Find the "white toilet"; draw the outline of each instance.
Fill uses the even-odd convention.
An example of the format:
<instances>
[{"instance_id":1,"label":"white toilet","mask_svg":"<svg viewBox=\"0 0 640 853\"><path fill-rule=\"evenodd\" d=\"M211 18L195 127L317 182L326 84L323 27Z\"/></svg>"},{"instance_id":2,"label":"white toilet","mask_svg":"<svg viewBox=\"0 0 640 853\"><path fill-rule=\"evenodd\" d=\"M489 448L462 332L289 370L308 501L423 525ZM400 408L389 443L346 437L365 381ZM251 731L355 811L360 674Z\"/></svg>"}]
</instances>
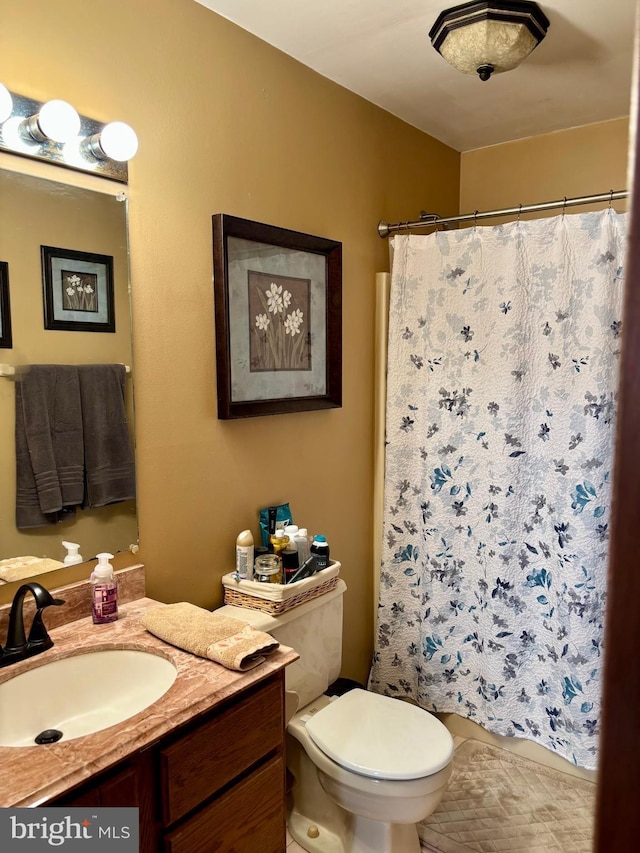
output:
<instances>
[{"instance_id":1,"label":"white toilet","mask_svg":"<svg viewBox=\"0 0 640 853\"><path fill-rule=\"evenodd\" d=\"M275 617L258 611L228 605L216 611L252 624L298 652L300 659L287 668L285 676L287 711L287 765L294 778L288 821L289 833L309 853L421 853L416 824L436 809L450 776L454 741L445 726L433 715L409 703L359 689L352 690L339 697L329 697L323 693L340 674L342 641L342 597L347 587L340 578L335 589Z\"/></svg>"}]
</instances>

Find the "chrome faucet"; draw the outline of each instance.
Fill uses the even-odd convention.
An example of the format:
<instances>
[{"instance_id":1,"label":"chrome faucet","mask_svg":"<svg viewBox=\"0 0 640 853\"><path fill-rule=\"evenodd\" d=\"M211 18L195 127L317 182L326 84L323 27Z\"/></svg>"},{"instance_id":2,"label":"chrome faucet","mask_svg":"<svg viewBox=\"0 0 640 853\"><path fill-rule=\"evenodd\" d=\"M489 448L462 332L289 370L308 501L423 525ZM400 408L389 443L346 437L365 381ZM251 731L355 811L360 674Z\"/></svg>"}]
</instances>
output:
<instances>
[{"instance_id":1,"label":"chrome faucet","mask_svg":"<svg viewBox=\"0 0 640 853\"><path fill-rule=\"evenodd\" d=\"M6 645L4 649L0 646L0 668L25 659L45 651L53 646L53 642L49 636L42 619L42 615L45 608L53 605L58 606L64 604L64 600L54 598L42 585L36 582L22 584L14 595L10 611ZM23 609L24 598L29 591L35 598L36 612L32 622L28 637L25 636Z\"/></svg>"}]
</instances>

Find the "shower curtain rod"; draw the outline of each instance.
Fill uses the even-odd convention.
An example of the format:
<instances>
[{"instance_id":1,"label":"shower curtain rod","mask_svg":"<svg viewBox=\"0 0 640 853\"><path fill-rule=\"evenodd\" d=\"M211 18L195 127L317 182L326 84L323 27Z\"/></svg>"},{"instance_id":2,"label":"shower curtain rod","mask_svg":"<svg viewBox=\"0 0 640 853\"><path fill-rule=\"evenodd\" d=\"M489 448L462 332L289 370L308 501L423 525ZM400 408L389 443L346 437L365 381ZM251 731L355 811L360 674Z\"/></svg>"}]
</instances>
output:
<instances>
[{"instance_id":1,"label":"shower curtain rod","mask_svg":"<svg viewBox=\"0 0 640 853\"><path fill-rule=\"evenodd\" d=\"M395 233L409 231L414 229L441 225L447 223L455 223L472 221L503 216L511 216L540 211L564 208L588 204L593 204L613 201L627 198L628 190L612 191L606 193L572 198L565 198L554 201L525 205L483 212L477 211L473 213L444 218L440 218L435 214L421 214L421 219L417 221L391 224L381 220L378 225L378 235L383 238Z\"/></svg>"}]
</instances>

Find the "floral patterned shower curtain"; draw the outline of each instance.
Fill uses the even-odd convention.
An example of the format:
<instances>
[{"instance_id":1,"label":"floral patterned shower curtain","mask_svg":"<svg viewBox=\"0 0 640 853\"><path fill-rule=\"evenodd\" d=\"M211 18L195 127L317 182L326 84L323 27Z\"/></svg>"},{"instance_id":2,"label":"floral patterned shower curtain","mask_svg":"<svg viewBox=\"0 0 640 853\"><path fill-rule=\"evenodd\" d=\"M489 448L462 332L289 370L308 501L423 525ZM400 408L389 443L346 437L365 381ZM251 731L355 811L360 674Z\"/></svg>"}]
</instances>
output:
<instances>
[{"instance_id":1,"label":"floral patterned shower curtain","mask_svg":"<svg viewBox=\"0 0 640 853\"><path fill-rule=\"evenodd\" d=\"M387 695L409 697L428 710L465 715L495 733L535 740L582 767L595 767L599 729L605 595L617 386L619 367L626 215L609 210L488 227L393 238L387 391L384 525L376 647L369 687Z\"/></svg>"}]
</instances>

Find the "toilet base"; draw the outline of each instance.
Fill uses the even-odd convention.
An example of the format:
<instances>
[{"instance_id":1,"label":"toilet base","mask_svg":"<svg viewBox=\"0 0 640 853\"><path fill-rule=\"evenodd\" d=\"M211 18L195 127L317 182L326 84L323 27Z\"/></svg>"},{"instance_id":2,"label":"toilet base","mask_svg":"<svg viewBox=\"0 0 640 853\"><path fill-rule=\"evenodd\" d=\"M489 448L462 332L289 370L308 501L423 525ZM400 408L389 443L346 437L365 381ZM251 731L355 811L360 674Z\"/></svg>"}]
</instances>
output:
<instances>
[{"instance_id":1,"label":"toilet base","mask_svg":"<svg viewBox=\"0 0 640 853\"><path fill-rule=\"evenodd\" d=\"M306 756L303 749L296 739L287 736L287 765L295 780L290 795L287 812L287 825L290 835L302 848L310 853L348 853L348 849L344 845L348 830L348 814L328 797L321 786L315 766Z\"/></svg>"},{"instance_id":2,"label":"toilet base","mask_svg":"<svg viewBox=\"0 0 640 853\"><path fill-rule=\"evenodd\" d=\"M301 848L310 853L346 853L343 837L337 834L326 826L314 822L294 809L287 817L287 824L288 832Z\"/></svg>"},{"instance_id":3,"label":"toilet base","mask_svg":"<svg viewBox=\"0 0 640 853\"><path fill-rule=\"evenodd\" d=\"M399 824L383 823L353 815L353 830L354 834L349 853L369 853L373 850L388 853L421 853L421 847L416 824Z\"/></svg>"},{"instance_id":4,"label":"toilet base","mask_svg":"<svg viewBox=\"0 0 640 853\"><path fill-rule=\"evenodd\" d=\"M289 833L299 846L310 853L369 853L373 850L385 853L421 853L421 847L416 824L391 824L374 821L345 813L345 826L343 835L339 836L325 826L314 824L307 818L294 810L289 814L288 823Z\"/></svg>"}]
</instances>

